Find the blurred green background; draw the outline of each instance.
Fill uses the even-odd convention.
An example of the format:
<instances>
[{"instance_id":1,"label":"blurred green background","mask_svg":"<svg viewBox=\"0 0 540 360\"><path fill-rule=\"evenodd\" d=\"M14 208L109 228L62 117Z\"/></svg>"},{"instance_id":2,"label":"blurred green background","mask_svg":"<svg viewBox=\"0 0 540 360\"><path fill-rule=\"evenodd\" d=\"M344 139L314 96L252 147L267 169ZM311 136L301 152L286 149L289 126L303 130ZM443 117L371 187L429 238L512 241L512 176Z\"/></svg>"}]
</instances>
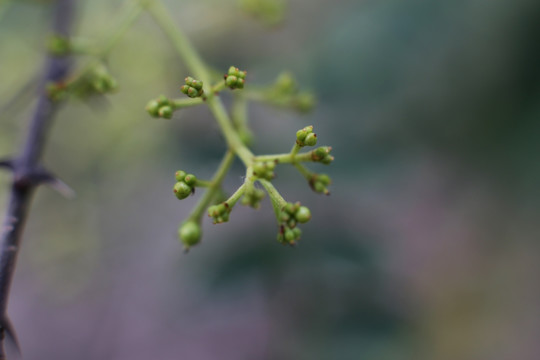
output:
<instances>
[{"instance_id":1,"label":"blurred green background","mask_svg":"<svg viewBox=\"0 0 540 360\"><path fill-rule=\"evenodd\" d=\"M209 63L222 70L233 64L249 71L248 84L270 84L283 69L293 72L301 85L317 93L318 109L304 116L255 104L249 106L250 121L257 138L254 151L260 154L288 151L298 128L314 124L321 144L333 145L336 160L330 167L312 166L331 175L334 181L330 198L312 193L301 176L288 167L279 167L276 185L288 200L298 200L312 208L313 220L304 226L303 240L297 248L284 247L275 242L276 226L268 199L261 210L235 209L229 223L214 226L205 218L203 243L185 256L175 235L178 224L186 217L200 194L180 202L171 193L176 169L185 169L207 179L216 167L226 146L214 121L205 107L177 112L172 120L151 119L143 109L148 100L162 93L175 98L187 70L151 17L143 16L110 55L109 68L120 84L119 93L87 102L72 100L57 116L43 162L76 190L77 198L68 201L46 187L38 191L25 234L8 308L26 359L312 359L375 360L538 359L540 355L539 215L540 195L540 2L531 0L407 0L288 0L284 23L269 27L241 11L234 0L169 1L165 5ZM0 13L0 157L17 153L33 110L33 80L41 72L52 7L49 1L3 1ZM78 1L77 35L99 40L106 34L122 6L122 1ZM241 184L243 168L238 161L224 183L229 192ZM0 173L0 202L5 205L10 176Z\"/></svg>"}]
</instances>

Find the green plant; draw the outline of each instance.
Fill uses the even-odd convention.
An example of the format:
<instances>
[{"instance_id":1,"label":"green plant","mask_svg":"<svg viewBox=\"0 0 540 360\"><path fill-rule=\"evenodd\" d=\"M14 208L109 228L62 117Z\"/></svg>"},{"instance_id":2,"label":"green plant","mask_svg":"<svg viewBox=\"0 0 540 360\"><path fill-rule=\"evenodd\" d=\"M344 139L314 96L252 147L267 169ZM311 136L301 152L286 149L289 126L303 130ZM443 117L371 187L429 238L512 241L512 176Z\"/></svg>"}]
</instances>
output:
<instances>
[{"instance_id":1,"label":"green plant","mask_svg":"<svg viewBox=\"0 0 540 360\"><path fill-rule=\"evenodd\" d=\"M187 107L205 105L210 109L226 141L227 147L222 161L212 178L205 181L183 171L176 171L173 191L178 199L186 199L197 187L206 189L191 214L179 227L179 236L186 249L199 243L202 235L201 226L202 217L206 212L216 224L227 222L234 207L239 202L243 205L259 208L262 199L268 192L278 223L278 241L293 246L302 234L296 224L308 222L312 214L305 206L286 202L271 182L278 164L290 164L296 167L316 192L328 194L329 176L322 174L315 174L303 166L304 162L319 162L327 165L333 160L330 147L321 147L305 152L300 152L301 148L314 145L318 142L311 126L298 131L291 152L255 156L248 147L255 140L247 122L247 101L259 101L275 106L307 112L314 106L314 97L309 93L300 91L292 77L287 73L281 74L274 84L264 87L256 87L247 83L247 72L231 66L222 78L214 76L215 71L204 62L183 33L179 29L159 0L127 0L122 11L115 19L115 26L102 44L91 44L74 37L71 32L74 9L74 0L56 0L53 32L47 44L48 61L39 83L38 98L21 154L0 161L0 168L9 169L13 174L10 198L4 221L0 247L2 253L0 257L0 360L6 359L2 340L6 332L16 339L6 314L8 296L18 250L33 195L38 185L49 184L64 194L70 194L71 190L40 163L47 136L47 131L61 105L72 97L84 99L106 95L117 90L117 82L107 67L107 59L110 52L140 15L146 11L153 17L170 40L190 72L179 90L186 96L175 100L162 95L147 104L146 110L153 117L171 119L175 112ZM240 1L240 6L272 26L283 19L284 3L265 0ZM246 169L245 181L233 194L226 198L222 183L236 156L242 161ZM228 112L220 97L220 92L228 89L234 92L232 107ZM85 55L82 66L73 69L73 56ZM264 189L257 187L258 182Z\"/></svg>"},{"instance_id":2,"label":"green plant","mask_svg":"<svg viewBox=\"0 0 540 360\"><path fill-rule=\"evenodd\" d=\"M227 222L237 202L242 198L241 204L258 208L264 193L255 186L259 182L269 195L279 227L277 239L284 244L294 245L301 235L296 223L306 223L312 215L306 207L286 202L271 182L275 175L274 171L279 164L293 164L316 192L330 194L326 187L330 184L330 178L326 175L313 173L302 164L306 162L318 162L329 165L333 160L330 147L321 147L305 152L299 152L302 148L316 145L318 139L311 126L305 127L297 132L293 147L289 153L255 156L247 146L253 140L246 116L247 99L263 101L275 106L288 107L306 112L311 109L314 103L312 95L300 92L291 76L287 74L280 75L275 84L265 87L252 89L246 84L247 72L231 66L221 80L212 75L211 68L205 64L188 40L171 19L159 2L150 1L147 5L150 12L171 40L191 71L180 91L191 99L177 99L171 100L162 95L155 100L151 100L146 107L149 114L155 117L171 118L173 112L187 106L206 105L214 116L226 140L228 149L221 164L212 179L202 182L194 179L189 183L184 171L176 172L176 183L173 190L178 199L183 199L193 192L194 187L205 187L206 191L187 219L179 228L179 235L186 249L198 243L201 236L200 224L205 211L215 224ZM244 182L230 197L222 202L220 198L222 182L236 155L242 161L246 169ZM218 93L228 87L235 92L232 108L233 114L228 113Z\"/></svg>"}]
</instances>

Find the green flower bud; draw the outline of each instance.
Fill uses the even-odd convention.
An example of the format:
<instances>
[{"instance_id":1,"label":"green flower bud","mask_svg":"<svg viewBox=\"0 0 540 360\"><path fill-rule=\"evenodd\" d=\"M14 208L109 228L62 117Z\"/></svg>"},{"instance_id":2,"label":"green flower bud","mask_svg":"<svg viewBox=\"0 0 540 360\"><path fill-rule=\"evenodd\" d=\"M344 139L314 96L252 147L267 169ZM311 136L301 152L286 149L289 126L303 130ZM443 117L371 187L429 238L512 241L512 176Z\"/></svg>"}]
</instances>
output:
<instances>
[{"instance_id":1,"label":"green flower bud","mask_svg":"<svg viewBox=\"0 0 540 360\"><path fill-rule=\"evenodd\" d=\"M147 103L146 110L151 116L156 117L160 116L159 115L159 110L160 106L159 102L155 100L151 100L148 104Z\"/></svg>"},{"instance_id":2,"label":"green flower bud","mask_svg":"<svg viewBox=\"0 0 540 360\"><path fill-rule=\"evenodd\" d=\"M257 174L261 174L265 172L265 167L263 162L255 162L253 165L253 171L257 176Z\"/></svg>"},{"instance_id":3,"label":"green flower bud","mask_svg":"<svg viewBox=\"0 0 540 360\"><path fill-rule=\"evenodd\" d=\"M244 87L246 74L248 73L246 71L242 71L237 68L233 66L231 66L228 71L228 72L225 76L225 83L229 88L234 89L241 89Z\"/></svg>"},{"instance_id":4,"label":"green flower bud","mask_svg":"<svg viewBox=\"0 0 540 360\"><path fill-rule=\"evenodd\" d=\"M193 189L193 188L188 185L184 182L183 181L179 181L174 185L173 190L177 198L181 200L186 198L192 193Z\"/></svg>"},{"instance_id":5,"label":"green flower bud","mask_svg":"<svg viewBox=\"0 0 540 360\"><path fill-rule=\"evenodd\" d=\"M187 174L184 179L184 182L188 185L194 187L197 180L196 176L192 174Z\"/></svg>"},{"instance_id":6,"label":"green flower bud","mask_svg":"<svg viewBox=\"0 0 540 360\"><path fill-rule=\"evenodd\" d=\"M294 242L292 241L296 240L296 239L294 231L290 229L286 229L284 233L284 240L288 242L289 243Z\"/></svg>"},{"instance_id":7,"label":"green flower bud","mask_svg":"<svg viewBox=\"0 0 540 360\"><path fill-rule=\"evenodd\" d=\"M178 233L181 240L185 247L188 248L197 244L200 242L201 234L201 228L199 224L193 221L187 221L182 224L179 229Z\"/></svg>"},{"instance_id":8,"label":"green flower bud","mask_svg":"<svg viewBox=\"0 0 540 360\"><path fill-rule=\"evenodd\" d=\"M327 165L333 162L334 161L334 157L330 155L327 156L321 160L321 163L325 164L326 165Z\"/></svg>"},{"instance_id":9,"label":"green flower bud","mask_svg":"<svg viewBox=\"0 0 540 360\"><path fill-rule=\"evenodd\" d=\"M199 80L197 80L189 76L185 78L185 85L181 86L180 91L189 97L193 98L200 97L204 94L203 87L203 82Z\"/></svg>"},{"instance_id":10,"label":"green flower bud","mask_svg":"<svg viewBox=\"0 0 540 360\"><path fill-rule=\"evenodd\" d=\"M169 99L163 94L159 96L156 101L158 102L160 106L167 105L169 105Z\"/></svg>"},{"instance_id":11,"label":"green flower bud","mask_svg":"<svg viewBox=\"0 0 540 360\"><path fill-rule=\"evenodd\" d=\"M324 164L329 164L334 160L334 156L330 155L330 150L331 152L332 148L328 146L323 146L325 147L319 147L312 151L311 156L313 161L320 162Z\"/></svg>"},{"instance_id":12,"label":"green flower bud","mask_svg":"<svg viewBox=\"0 0 540 360\"><path fill-rule=\"evenodd\" d=\"M308 133L303 129L297 131L296 136L299 143L303 143Z\"/></svg>"},{"instance_id":13,"label":"green flower bud","mask_svg":"<svg viewBox=\"0 0 540 360\"><path fill-rule=\"evenodd\" d=\"M304 141L305 145L309 146L313 146L316 145L317 141L317 139L316 134L312 133L308 133Z\"/></svg>"},{"instance_id":14,"label":"green flower bud","mask_svg":"<svg viewBox=\"0 0 540 360\"><path fill-rule=\"evenodd\" d=\"M311 218L311 214L310 209L304 206L300 206L295 214L295 216L296 220L300 223L304 223L308 222Z\"/></svg>"},{"instance_id":15,"label":"green flower bud","mask_svg":"<svg viewBox=\"0 0 540 360\"><path fill-rule=\"evenodd\" d=\"M274 170L276 165L275 162L271 161L266 161L268 162L257 162L253 164L253 174L259 178L260 178L268 180L274 179L275 175L273 171Z\"/></svg>"},{"instance_id":16,"label":"green flower bud","mask_svg":"<svg viewBox=\"0 0 540 360\"><path fill-rule=\"evenodd\" d=\"M297 221L293 218L292 218L287 222L287 226L292 229L296 227Z\"/></svg>"},{"instance_id":17,"label":"green flower bud","mask_svg":"<svg viewBox=\"0 0 540 360\"><path fill-rule=\"evenodd\" d=\"M226 85L232 88L234 88L238 79L236 76L233 76L231 75L227 77L225 81Z\"/></svg>"},{"instance_id":18,"label":"green flower bud","mask_svg":"<svg viewBox=\"0 0 540 360\"><path fill-rule=\"evenodd\" d=\"M318 182L319 182L325 185L329 185L331 184L331 180L329 176L326 174L319 174L317 177Z\"/></svg>"},{"instance_id":19,"label":"green flower bud","mask_svg":"<svg viewBox=\"0 0 540 360\"><path fill-rule=\"evenodd\" d=\"M264 191L260 189L252 188L252 190L248 192L248 191L245 193L243 198L242 199L242 204L250 206L256 209L260 208L260 203L262 199L263 199L265 195Z\"/></svg>"},{"instance_id":20,"label":"green flower bud","mask_svg":"<svg viewBox=\"0 0 540 360\"><path fill-rule=\"evenodd\" d=\"M211 206L208 209L208 215L213 218L214 225L215 224L226 222L229 220L229 214L231 210L226 202L224 203L223 203Z\"/></svg>"},{"instance_id":21,"label":"green flower bud","mask_svg":"<svg viewBox=\"0 0 540 360\"><path fill-rule=\"evenodd\" d=\"M297 144L302 147L305 146L313 146L316 144L317 140L316 134L313 133L313 126L309 126L297 131L296 136L297 140L296 141Z\"/></svg>"},{"instance_id":22,"label":"green flower bud","mask_svg":"<svg viewBox=\"0 0 540 360\"><path fill-rule=\"evenodd\" d=\"M283 210L289 214L292 215L294 215L300 206L300 202L299 204L298 202L293 204L293 203L290 202L286 204Z\"/></svg>"},{"instance_id":23,"label":"green flower bud","mask_svg":"<svg viewBox=\"0 0 540 360\"><path fill-rule=\"evenodd\" d=\"M180 170L175 173L175 179L180 182L181 181L183 181L186 175L186 173L184 171Z\"/></svg>"},{"instance_id":24,"label":"green flower bud","mask_svg":"<svg viewBox=\"0 0 540 360\"><path fill-rule=\"evenodd\" d=\"M172 118L173 111L172 107L168 106L162 106L158 111L158 115L161 117L168 119Z\"/></svg>"}]
</instances>

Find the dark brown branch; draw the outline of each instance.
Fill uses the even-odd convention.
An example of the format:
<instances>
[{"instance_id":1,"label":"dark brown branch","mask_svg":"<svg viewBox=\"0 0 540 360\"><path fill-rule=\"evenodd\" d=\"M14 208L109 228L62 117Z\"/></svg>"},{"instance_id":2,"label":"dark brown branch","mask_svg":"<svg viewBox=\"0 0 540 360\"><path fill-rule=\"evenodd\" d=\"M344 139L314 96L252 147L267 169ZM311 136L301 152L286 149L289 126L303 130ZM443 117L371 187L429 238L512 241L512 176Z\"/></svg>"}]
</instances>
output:
<instances>
[{"instance_id":1,"label":"dark brown branch","mask_svg":"<svg viewBox=\"0 0 540 360\"><path fill-rule=\"evenodd\" d=\"M39 165L49 128L60 103L49 98L46 89L46 85L51 82L56 83L64 80L70 70L70 59L66 56L48 56L40 86L39 96L20 155L12 160L3 161L1 165L5 168L9 168L13 173L13 180L5 218L0 229L0 360L7 359L3 343L4 333L8 333L15 340L7 315L7 306L10 288L21 238L34 191L40 183L52 182L53 177ZM54 17L53 32L64 37L69 37L71 30L73 15L74 0L57 0L54 9Z\"/></svg>"}]
</instances>

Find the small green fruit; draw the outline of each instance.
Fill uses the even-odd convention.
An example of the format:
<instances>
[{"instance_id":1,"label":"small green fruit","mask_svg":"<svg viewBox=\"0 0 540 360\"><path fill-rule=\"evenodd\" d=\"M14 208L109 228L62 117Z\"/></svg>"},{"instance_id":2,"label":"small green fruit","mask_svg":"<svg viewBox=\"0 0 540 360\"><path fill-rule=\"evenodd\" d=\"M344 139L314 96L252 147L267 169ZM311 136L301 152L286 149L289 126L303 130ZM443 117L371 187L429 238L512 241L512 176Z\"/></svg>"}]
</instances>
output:
<instances>
[{"instance_id":1,"label":"small green fruit","mask_svg":"<svg viewBox=\"0 0 540 360\"><path fill-rule=\"evenodd\" d=\"M304 141L305 145L309 146L313 146L316 145L317 141L317 139L316 134L312 133L308 133Z\"/></svg>"},{"instance_id":2,"label":"small green fruit","mask_svg":"<svg viewBox=\"0 0 540 360\"><path fill-rule=\"evenodd\" d=\"M177 198L181 200L187 198L192 192L192 187L191 187L184 182L180 181L175 184L173 188L173 192L174 192Z\"/></svg>"},{"instance_id":3,"label":"small green fruit","mask_svg":"<svg viewBox=\"0 0 540 360\"><path fill-rule=\"evenodd\" d=\"M175 179L180 182L181 181L183 181L186 176L186 173L184 171L180 170L175 173Z\"/></svg>"},{"instance_id":4,"label":"small green fruit","mask_svg":"<svg viewBox=\"0 0 540 360\"><path fill-rule=\"evenodd\" d=\"M160 108L158 112L159 116L168 119L172 118L173 110L170 106L164 106Z\"/></svg>"},{"instance_id":5,"label":"small green fruit","mask_svg":"<svg viewBox=\"0 0 540 360\"><path fill-rule=\"evenodd\" d=\"M184 182L188 185L192 187L196 185L195 184L197 180L196 176L192 174L187 174L184 179Z\"/></svg>"},{"instance_id":6,"label":"small green fruit","mask_svg":"<svg viewBox=\"0 0 540 360\"><path fill-rule=\"evenodd\" d=\"M180 226L178 233L181 240L187 249L188 248L197 244L200 242L201 234L201 228L199 224L193 221L187 221Z\"/></svg>"},{"instance_id":7,"label":"small green fruit","mask_svg":"<svg viewBox=\"0 0 540 360\"><path fill-rule=\"evenodd\" d=\"M305 223L309 221L311 218L311 214L310 209L304 206L300 206L295 214L295 217L297 221L301 223Z\"/></svg>"},{"instance_id":8,"label":"small green fruit","mask_svg":"<svg viewBox=\"0 0 540 360\"><path fill-rule=\"evenodd\" d=\"M159 102L155 100L151 100L147 105L146 107L146 111L152 116L157 117L159 116L159 110L160 106Z\"/></svg>"}]
</instances>

